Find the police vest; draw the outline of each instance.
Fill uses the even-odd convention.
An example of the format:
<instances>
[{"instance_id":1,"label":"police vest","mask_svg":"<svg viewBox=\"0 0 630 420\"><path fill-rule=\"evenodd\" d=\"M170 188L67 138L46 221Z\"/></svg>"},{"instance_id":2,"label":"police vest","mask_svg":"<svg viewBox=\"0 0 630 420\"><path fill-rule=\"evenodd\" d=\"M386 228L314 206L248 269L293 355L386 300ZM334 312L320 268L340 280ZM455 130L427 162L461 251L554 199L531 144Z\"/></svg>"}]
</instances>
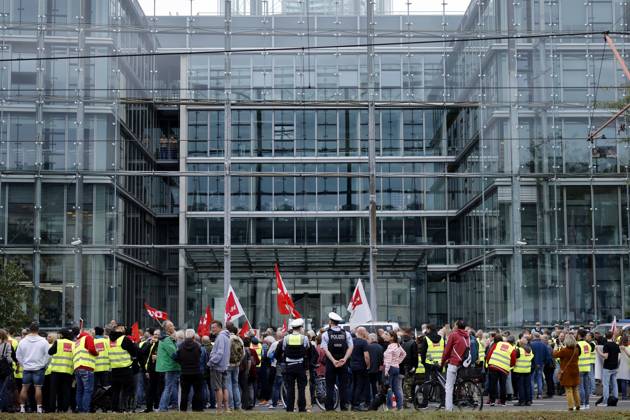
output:
<instances>
[{"instance_id":1,"label":"police vest","mask_svg":"<svg viewBox=\"0 0 630 420\"><path fill-rule=\"evenodd\" d=\"M581 351L578 360L578 364L579 372L590 372L591 366L591 358L593 354L590 344L587 342L582 340L577 343Z\"/></svg>"},{"instance_id":2,"label":"police vest","mask_svg":"<svg viewBox=\"0 0 630 420\"><path fill-rule=\"evenodd\" d=\"M112 369L123 368L128 367L132 365L132 360L130 355L127 351L122 348L122 343L125 337L126 336L122 336L114 341L110 341L109 356L110 365Z\"/></svg>"},{"instance_id":3,"label":"police vest","mask_svg":"<svg viewBox=\"0 0 630 420\"><path fill-rule=\"evenodd\" d=\"M262 346L259 344L256 345L252 344L251 343L250 348L255 350L258 356L259 360L258 365L257 363L256 367L260 367L262 362Z\"/></svg>"},{"instance_id":4,"label":"police vest","mask_svg":"<svg viewBox=\"0 0 630 420\"><path fill-rule=\"evenodd\" d=\"M424 374L425 372L425 368L420 355L418 357L418 363L417 367L415 371L416 374Z\"/></svg>"},{"instance_id":5,"label":"police vest","mask_svg":"<svg viewBox=\"0 0 630 420\"><path fill-rule=\"evenodd\" d=\"M327 332L328 336L328 351L330 352L334 359L339 360L345 357L346 352L348 348L347 341L346 331L342 329L339 331L335 331L329 328Z\"/></svg>"},{"instance_id":6,"label":"police vest","mask_svg":"<svg viewBox=\"0 0 630 420\"><path fill-rule=\"evenodd\" d=\"M527 352L524 348L519 348L519 357L516 362L516 364L513 371L516 373L525 373L523 374L531 373L531 366L534 355L532 351Z\"/></svg>"},{"instance_id":7,"label":"police vest","mask_svg":"<svg viewBox=\"0 0 630 420\"><path fill-rule=\"evenodd\" d=\"M60 373L73 374L74 368L73 360L74 354L74 344L71 340L65 339L58 339L56 342L56 353L52 357L49 365L51 368L51 372Z\"/></svg>"},{"instance_id":8,"label":"police vest","mask_svg":"<svg viewBox=\"0 0 630 420\"><path fill-rule=\"evenodd\" d=\"M86 336L84 336L75 344L73 354L73 364L75 370L82 366L94 370L96 363L96 357L88 352L88 351L85 347Z\"/></svg>"},{"instance_id":9,"label":"police vest","mask_svg":"<svg viewBox=\"0 0 630 420\"><path fill-rule=\"evenodd\" d=\"M438 343L434 343L429 337L425 337L427 344L427 351L425 360L427 364L432 364L437 365L441 364L441 361L445 346L444 339L442 337Z\"/></svg>"},{"instance_id":10,"label":"police vest","mask_svg":"<svg viewBox=\"0 0 630 420\"><path fill-rule=\"evenodd\" d=\"M506 342L500 342L496 344L496 345L488 363L489 366L494 366L504 370L504 371L509 372L511 368L511 355L514 349L513 346Z\"/></svg>"},{"instance_id":11,"label":"police vest","mask_svg":"<svg viewBox=\"0 0 630 420\"><path fill-rule=\"evenodd\" d=\"M14 362L12 362L13 372L14 370L14 376L16 379L20 379L23 377L23 373L22 368L18 363ZM14 353L16 351L19 344L18 341L13 338L9 337Z\"/></svg>"},{"instance_id":12,"label":"police vest","mask_svg":"<svg viewBox=\"0 0 630 420\"><path fill-rule=\"evenodd\" d=\"M304 346L304 336L300 334L290 334L284 339L283 344L283 349L286 363L290 363L303 362L306 354L306 349Z\"/></svg>"},{"instance_id":13,"label":"police vest","mask_svg":"<svg viewBox=\"0 0 630 420\"><path fill-rule=\"evenodd\" d=\"M110 370L109 347L109 338L98 338L94 340L95 347L99 354L96 358L96 365L95 372L106 372Z\"/></svg>"},{"instance_id":14,"label":"police vest","mask_svg":"<svg viewBox=\"0 0 630 420\"><path fill-rule=\"evenodd\" d=\"M478 363L483 363L483 362L485 359L485 345L483 345L482 340L477 338L478 348Z\"/></svg>"}]
</instances>

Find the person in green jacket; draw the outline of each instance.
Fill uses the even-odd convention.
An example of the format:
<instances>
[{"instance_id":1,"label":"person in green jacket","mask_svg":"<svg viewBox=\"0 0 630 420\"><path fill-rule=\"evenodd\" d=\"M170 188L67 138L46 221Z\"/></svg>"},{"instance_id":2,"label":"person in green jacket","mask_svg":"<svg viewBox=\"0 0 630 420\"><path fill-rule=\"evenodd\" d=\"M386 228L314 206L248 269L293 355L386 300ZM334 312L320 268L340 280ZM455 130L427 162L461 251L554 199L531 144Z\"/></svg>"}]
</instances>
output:
<instances>
[{"instance_id":1,"label":"person in green jacket","mask_svg":"<svg viewBox=\"0 0 630 420\"><path fill-rule=\"evenodd\" d=\"M156 372L164 373L164 389L160 399L159 408L160 413L168 411L169 404L172 398L177 399L181 367L173 358L177 348L175 336L175 329L174 324L170 321L165 321L164 326L165 335L161 339L158 346L156 365Z\"/></svg>"}]
</instances>

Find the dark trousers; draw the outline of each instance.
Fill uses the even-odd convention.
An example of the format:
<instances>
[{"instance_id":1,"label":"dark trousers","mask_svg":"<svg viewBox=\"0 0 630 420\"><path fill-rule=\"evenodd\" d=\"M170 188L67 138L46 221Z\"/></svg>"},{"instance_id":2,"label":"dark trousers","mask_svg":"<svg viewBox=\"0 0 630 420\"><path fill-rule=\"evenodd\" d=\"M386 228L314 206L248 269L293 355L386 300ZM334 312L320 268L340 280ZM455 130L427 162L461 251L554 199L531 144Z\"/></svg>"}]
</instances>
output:
<instances>
[{"instance_id":1,"label":"dark trousers","mask_svg":"<svg viewBox=\"0 0 630 420\"><path fill-rule=\"evenodd\" d=\"M490 402L495 402L498 398L500 403L505 403L506 399L506 384L507 374L491 369L489 370L490 392L489 390L490 398Z\"/></svg>"},{"instance_id":2,"label":"dark trousers","mask_svg":"<svg viewBox=\"0 0 630 420\"><path fill-rule=\"evenodd\" d=\"M70 407L71 401L72 391L73 375L64 373L54 372L50 374L49 401L49 408L50 412L67 412Z\"/></svg>"},{"instance_id":3,"label":"dark trousers","mask_svg":"<svg viewBox=\"0 0 630 420\"><path fill-rule=\"evenodd\" d=\"M356 407L363 403L367 404L369 400L368 396L369 384L369 380L367 370L353 370L352 373L352 406Z\"/></svg>"},{"instance_id":4,"label":"dark trousers","mask_svg":"<svg viewBox=\"0 0 630 420\"><path fill-rule=\"evenodd\" d=\"M546 393L548 397L552 397L555 393L554 377L554 373L555 367L551 365L549 366L545 366L544 371L545 380L547 388L547 392Z\"/></svg>"},{"instance_id":5,"label":"dark trousers","mask_svg":"<svg viewBox=\"0 0 630 420\"><path fill-rule=\"evenodd\" d=\"M370 403L379 392L379 387L382 381L382 376L381 372L370 372L368 375L369 380L370 394Z\"/></svg>"},{"instance_id":6,"label":"dark trousers","mask_svg":"<svg viewBox=\"0 0 630 420\"><path fill-rule=\"evenodd\" d=\"M349 378L347 366L335 367L330 360L326 360L326 371L325 376L326 380L327 394L325 407L328 412L334 410L334 394L335 396L334 388L337 383L339 390L340 410L347 410L348 400L347 391Z\"/></svg>"},{"instance_id":7,"label":"dark trousers","mask_svg":"<svg viewBox=\"0 0 630 420\"><path fill-rule=\"evenodd\" d=\"M106 387L110 385L110 372L108 371L104 371L102 372L95 372L94 376L95 384L95 389L99 388L100 387Z\"/></svg>"},{"instance_id":8,"label":"dark trousers","mask_svg":"<svg viewBox=\"0 0 630 420\"><path fill-rule=\"evenodd\" d=\"M119 368L118 372L112 373L111 380L112 410L119 412L127 411L131 410L130 404L132 399L134 396L134 380L133 373L131 368Z\"/></svg>"},{"instance_id":9,"label":"dark trousers","mask_svg":"<svg viewBox=\"0 0 630 420\"><path fill-rule=\"evenodd\" d=\"M519 403L526 403L532 401L531 375L530 373L516 373L512 372L513 377L516 383L515 391L518 396Z\"/></svg>"},{"instance_id":10,"label":"dark trousers","mask_svg":"<svg viewBox=\"0 0 630 420\"><path fill-rule=\"evenodd\" d=\"M158 410L160 398L164 387L163 374L155 372L150 372L152 373L148 373L148 378L145 384L145 394L146 408L149 410Z\"/></svg>"},{"instance_id":11,"label":"dark trousers","mask_svg":"<svg viewBox=\"0 0 630 420\"><path fill-rule=\"evenodd\" d=\"M180 411L187 411L188 405L188 397L191 387L193 388L192 407L192 411L202 411L203 407L202 402L202 388L203 378L200 372L199 374L182 374L180 377L181 394L180 399Z\"/></svg>"},{"instance_id":12,"label":"dark trousers","mask_svg":"<svg viewBox=\"0 0 630 420\"><path fill-rule=\"evenodd\" d=\"M291 413L294 411L295 401L295 388L297 382L298 402L298 411L302 412L306 412L306 401L305 392L307 381L306 371L305 370L303 364L299 363L300 364L287 365L283 374L284 378L285 387L287 395L286 407L286 411Z\"/></svg>"}]
</instances>

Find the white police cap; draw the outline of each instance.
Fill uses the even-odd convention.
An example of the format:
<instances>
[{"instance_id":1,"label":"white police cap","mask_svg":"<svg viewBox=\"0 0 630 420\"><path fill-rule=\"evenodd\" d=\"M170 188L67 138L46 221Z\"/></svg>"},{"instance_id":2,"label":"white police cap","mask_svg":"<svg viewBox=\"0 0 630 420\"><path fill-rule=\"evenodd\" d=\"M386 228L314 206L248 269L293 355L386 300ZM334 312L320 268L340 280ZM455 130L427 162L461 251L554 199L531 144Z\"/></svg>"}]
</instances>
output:
<instances>
[{"instance_id":1,"label":"white police cap","mask_svg":"<svg viewBox=\"0 0 630 420\"><path fill-rule=\"evenodd\" d=\"M336 322L342 322L343 320L341 317L341 316L334 312L330 312L328 315L329 319Z\"/></svg>"},{"instance_id":2,"label":"white police cap","mask_svg":"<svg viewBox=\"0 0 630 420\"><path fill-rule=\"evenodd\" d=\"M291 325L290 323L291 328L300 328L304 326L304 320L301 318L300 318L292 321L291 320Z\"/></svg>"}]
</instances>

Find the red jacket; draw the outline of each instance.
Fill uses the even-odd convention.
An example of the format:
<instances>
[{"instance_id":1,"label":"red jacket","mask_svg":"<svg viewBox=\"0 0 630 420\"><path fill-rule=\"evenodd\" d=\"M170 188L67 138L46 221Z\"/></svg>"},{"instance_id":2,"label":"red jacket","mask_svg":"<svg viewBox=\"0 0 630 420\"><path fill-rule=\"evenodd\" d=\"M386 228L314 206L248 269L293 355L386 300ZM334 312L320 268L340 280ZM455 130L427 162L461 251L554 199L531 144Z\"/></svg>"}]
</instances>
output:
<instances>
[{"instance_id":1,"label":"red jacket","mask_svg":"<svg viewBox=\"0 0 630 420\"><path fill-rule=\"evenodd\" d=\"M516 346L511 354L510 361L510 366L512 367L516 366L517 352ZM497 343L493 343L490 348L490 350L486 352L486 357L485 359L487 363L490 359L494 350L495 350ZM507 375L509 372L505 371L505 370L493 365L488 365L488 369L501 372Z\"/></svg>"},{"instance_id":2,"label":"red jacket","mask_svg":"<svg viewBox=\"0 0 630 420\"><path fill-rule=\"evenodd\" d=\"M461 365L463 361L462 358L466 349L470 347L470 338L468 333L464 330L458 330L453 331L448 338L442 358L442 365L449 364L457 366Z\"/></svg>"}]
</instances>

